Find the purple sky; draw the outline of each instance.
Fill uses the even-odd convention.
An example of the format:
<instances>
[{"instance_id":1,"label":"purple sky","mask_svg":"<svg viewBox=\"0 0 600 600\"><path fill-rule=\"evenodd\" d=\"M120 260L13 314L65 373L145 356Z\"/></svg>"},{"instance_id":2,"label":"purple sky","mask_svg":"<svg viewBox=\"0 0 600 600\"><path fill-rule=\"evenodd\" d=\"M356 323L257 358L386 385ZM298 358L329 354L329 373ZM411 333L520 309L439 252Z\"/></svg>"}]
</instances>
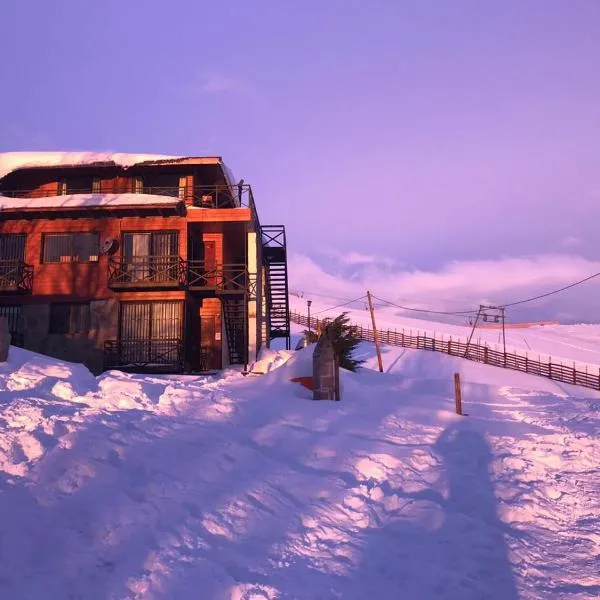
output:
<instances>
[{"instance_id":1,"label":"purple sky","mask_svg":"<svg viewBox=\"0 0 600 600\"><path fill-rule=\"evenodd\" d=\"M589 260L600 260L597 230L600 219L600 4L595 0L429 1L267 1L239 2L82 0L2 0L0 150L99 150L222 155L236 174L253 184L262 222L287 224L291 249L326 265L332 250L390 257L402 267L438 270L450 262L552 253L575 253Z\"/></svg>"}]
</instances>

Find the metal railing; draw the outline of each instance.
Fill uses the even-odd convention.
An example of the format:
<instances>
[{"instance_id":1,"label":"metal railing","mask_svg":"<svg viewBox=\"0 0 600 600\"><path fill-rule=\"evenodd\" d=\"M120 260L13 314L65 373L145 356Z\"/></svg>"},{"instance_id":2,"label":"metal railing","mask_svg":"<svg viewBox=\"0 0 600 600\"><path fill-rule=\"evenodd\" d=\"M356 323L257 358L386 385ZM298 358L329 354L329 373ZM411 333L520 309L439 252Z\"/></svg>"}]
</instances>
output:
<instances>
[{"instance_id":1,"label":"metal railing","mask_svg":"<svg viewBox=\"0 0 600 600\"><path fill-rule=\"evenodd\" d=\"M132 339L128 340L109 340L104 343L104 369L117 368L137 368L141 369L150 368L165 368L183 370L183 343L181 339Z\"/></svg>"},{"instance_id":2,"label":"metal railing","mask_svg":"<svg viewBox=\"0 0 600 600\"><path fill-rule=\"evenodd\" d=\"M241 207L250 208L255 211L254 201L251 186L247 184L225 185L227 184L186 186L140 186L133 183L125 185L120 184L92 187L64 188L59 195L58 187L54 190L43 189L15 190L0 190L0 196L15 198L37 198L54 197L62 195L119 194L129 193L154 195L172 197L199 207L210 208L237 208Z\"/></svg>"},{"instance_id":3,"label":"metal railing","mask_svg":"<svg viewBox=\"0 0 600 600\"><path fill-rule=\"evenodd\" d=\"M31 293L33 285L33 275L34 271L33 266L28 264L21 260L0 260L0 291L12 291L26 293Z\"/></svg>"},{"instance_id":4,"label":"metal railing","mask_svg":"<svg viewBox=\"0 0 600 600\"><path fill-rule=\"evenodd\" d=\"M197 260L189 260L186 262L187 272L187 284L189 288L212 290L226 292L243 292L247 290L249 283L248 271L245 263L217 264L211 261Z\"/></svg>"},{"instance_id":5,"label":"metal railing","mask_svg":"<svg viewBox=\"0 0 600 600\"><path fill-rule=\"evenodd\" d=\"M135 257L131 259L119 258L110 258L108 265L108 283L110 287L128 287L143 286L154 287L177 286L185 285L186 270L182 258L173 254L168 256L157 256Z\"/></svg>"}]
</instances>

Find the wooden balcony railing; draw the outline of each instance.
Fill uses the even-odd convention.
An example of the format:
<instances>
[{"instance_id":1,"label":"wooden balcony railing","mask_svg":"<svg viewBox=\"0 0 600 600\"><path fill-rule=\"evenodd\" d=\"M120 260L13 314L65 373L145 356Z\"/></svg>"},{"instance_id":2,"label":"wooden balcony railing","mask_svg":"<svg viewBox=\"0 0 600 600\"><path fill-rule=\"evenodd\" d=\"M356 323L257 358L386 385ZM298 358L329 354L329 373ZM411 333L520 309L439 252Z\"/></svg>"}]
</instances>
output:
<instances>
[{"instance_id":1,"label":"wooden balcony railing","mask_svg":"<svg viewBox=\"0 0 600 600\"><path fill-rule=\"evenodd\" d=\"M196 260L188 260L186 264L187 268L187 284L190 289L195 290L211 290L219 292L235 292L244 293L247 289L249 280L247 268L244 263L222 264L216 264L210 261Z\"/></svg>"},{"instance_id":2,"label":"wooden balcony railing","mask_svg":"<svg viewBox=\"0 0 600 600\"><path fill-rule=\"evenodd\" d=\"M183 343L181 339L131 339L127 340L110 340L105 342L104 349L104 369L119 368L144 369L164 369L181 371L183 367Z\"/></svg>"},{"instance_id":3,"label":"wooden balcony railing","mask_svg":"<svg viewBox=\"0 0 600 600\"><path fill-rule=\"evenodd\" d=\"M21 260L0 260L0 291L5 292L31 293L33 285L33 266L28 264Z\"/></svg>"},{"instance_id":4,"label":"wooden balcony railing","mask_svg":"<svg viewBox=\"0 0 600 600\"><path fill-rule=\"evenodd\" d=\"M98 188L86 187L66 188L66 193L62 195L120 194L129 193L154 195L170 197L191 203L194 206L208 208L236 208L243 207L255 209L251 186L247 184L225 185L171 186L137 186L133 184L124 186L122 184L104 185ZM47 189L11 190L0 190L0 196L16 198L41 198L58 196L58 188L52 192Z\"/></svg>"},{"instance_id":5,"label":"wooden balcony railing","mask_svg":"<svg viewBox=\"0 0 600 600\"><path fill-rule=\"evenodd\" d=\"M178 256L148 256L131 259L117 258L110 258L108 268L108 284L111 289L160 288L158 289L177 288L189 289L193 291L211 291L217 293L225 293L242 294L246 291L251 299L256 296L256 275L249 275L247 268L244 263L216 264L210 261L198 260L191 260L185 261Z\"/></svg>"},{"instance_id":6,"label":"wooden balcony railing","mask_svg":"<svg viewBox=\"0 0 600 600\"><path fill-rule=\"evenodd\" d=\"M110 258L108 269L108 284L111 289L148 287L153 288L170 288L184 286L186 273L183 259L178 256L157 256L135 257L131 259L119 258Z\"/></svg>"}]
</instances>

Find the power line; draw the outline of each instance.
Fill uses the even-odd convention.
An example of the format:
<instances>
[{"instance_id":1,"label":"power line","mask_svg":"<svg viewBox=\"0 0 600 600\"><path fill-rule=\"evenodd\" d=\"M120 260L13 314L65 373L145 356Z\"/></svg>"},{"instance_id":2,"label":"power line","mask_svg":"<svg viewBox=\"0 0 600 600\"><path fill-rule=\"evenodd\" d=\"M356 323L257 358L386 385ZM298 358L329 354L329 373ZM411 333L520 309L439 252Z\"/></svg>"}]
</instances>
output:
<instances>
[{"instance_id":1,"label":"power line","mask_svg":"<svg viewBox=\"0 0 600 600\"><path fill-rule=\"evenodd\" d=\"M305 299L305 296L313 296L326 298L346 301L347 298L337 296L329 294L319 293L303 290L290 290L290 294L294 295L301 299ZM298 294L302 294L301 296Z\"/></svg>"},{"instance_id":2,"label":"power line","mask_svg":"<svg viewBox=\"0 0 600 600\"><path fill-rule=\"evenodd\" d=\"M336 308L340 308L361 300L365 298L366 294L362 296L353 300L348 301L344 303L315 312L313 315L321 314L321 313L336 309Z\"/></svg>"},{"instance_id":3,"label":"power line","mask_svg":"<svg viewBox=\"0 0 600 600\"><path fill-rule=\"evenodd\" d=\"M558 289L533 297L498 306L500 308L504 308L526 303L546 297L550 296L557 293L564 291L586 282L596 277L600 276L600 271L585 278Z\"/></svg>"},{"instance_id":4,"label":"power line","mask_svg":"<svg viewBox=\"0 0 600 600\"><path fill-rule=\"evenodd\" d=\"M474 310L458 311L448 312L450 311L441 311L422 309L413 308L400 305L373 295L373 297L379 300L388 304L404 310L417 312L421 313L425 313L443 315L453 315L457 316L462 315L476 314L478 312Z\"/></svg>"}]
</instances>

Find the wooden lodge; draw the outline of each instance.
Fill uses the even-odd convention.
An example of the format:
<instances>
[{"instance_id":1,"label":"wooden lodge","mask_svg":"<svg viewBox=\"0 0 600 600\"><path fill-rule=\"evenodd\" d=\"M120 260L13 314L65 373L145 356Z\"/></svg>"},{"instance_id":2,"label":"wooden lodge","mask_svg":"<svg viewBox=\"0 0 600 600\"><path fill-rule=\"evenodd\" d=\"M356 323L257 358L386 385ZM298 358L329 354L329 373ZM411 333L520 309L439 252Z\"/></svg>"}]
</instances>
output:
<instances>
[{"instance_id":1,"label":"wooden lodge","mask_svg":"<svg viewBox=\"0 0 600 600\"><path fill-rule=\"evenodd\" d=\"M37 155L10 153L0 156L0 315L7 318L15 345L73 362L84 362L95 374L107 369L195 373L219 369L235 364L246 365L254 361L261 346L275 337L284 337L289 348L289 317L285 226L261 226L250 185L235 181L219 157L155 158L85 153L41 153Z\"/></svg>"}]
</instances>

